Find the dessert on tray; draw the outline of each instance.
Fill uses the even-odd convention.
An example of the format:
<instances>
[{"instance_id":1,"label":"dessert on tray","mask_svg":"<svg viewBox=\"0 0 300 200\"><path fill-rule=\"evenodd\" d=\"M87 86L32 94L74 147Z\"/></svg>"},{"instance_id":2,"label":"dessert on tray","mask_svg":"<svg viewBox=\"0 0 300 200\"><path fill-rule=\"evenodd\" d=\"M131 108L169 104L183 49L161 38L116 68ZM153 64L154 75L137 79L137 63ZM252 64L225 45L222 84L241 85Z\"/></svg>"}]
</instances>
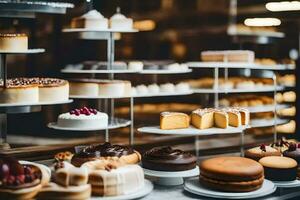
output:
<instances>
[{"instance_id":1,"label":"dessert on tray","mask_svg":"<svg viewBox=\"0 0 300 200\"><path fill-rule=\"evenodd\" d=\"M59 127L70 128L76 128L80 129L91 128L107 128L108 126L108 115L105 113L100 112L95 109L91 108L83 107L83 108L71 110L70 112L64 113L59 115L58 117L57 124Z\"/></svg>"},{"instance_id":2,"label":"dessert on tray","mask_svg":"<svg viewBox=\"0 0 300 200\"><path fill-rule=\"evenodd\" d=\"M264 170L261 164L251 159L239 157L217 157L202 161L200 164L200 184L210 189L228 192L248 192L253 191L258 189L262 186L264 179Z\"/></svg>"},{"instance_id":3,"label":"dessert on tray","mask_svg":"<svg viewBox=\"0 0 300 200\"><path fill-rule=\"evenodd\" d=\"M118 6L117 11L110 19L110 27L111 29L120 30L129 30L133 29L133 20L131 18L127 18L127 17L120 13L120 9Z\"/></svg>"},{"instance_id":4,"label":"dessert on tray","mask_svg":"<svg viewBox=\"0 0 300 200\"><path fill-rule=\"evenodd\" d=\"M80 166L86 162L90 161L99 160L103 160L111 158L118 160L127 164L137 164L141 159L141 155L136 151L130 147L126 146L118 145L112 145L109 143L103 143L105 144L93 145L84 148L78 153L73 156L71 163L76 166Z\"/></svg>"},{"instance_id":5,"label":"dessert on tray","mask_svg":"<svg viewBox=\"0 0 300 200\"><path fill-rule=\"evenodd\" d=\"M164 112L160 114L160 129L164 130L168 130L179 129L188 128L190 124L190 118L187 114L183 113L175 112Z\"/></svg>"},{"instance_id":6,"label":"dessert on tray","mask_svg":"<svg viewBox=\"0 0 300 200\"><path fill-rule=\"evenodd\" d=\"M71 22L71 28L84 28L94 30L100 30L107 29L108 27L108 19L103 17L103 15L99 12L96 10L90 10L90 11L83 15L79 17L73 18Z\"/></svg>"},{"instance_id":7,"label":"dessert on tray","mask_svg":"<svg viewBox=\"0 0 300 200\"><path fill-rule=\"evenodd\" d=\"M260 96L256 95L232 95L234 96L227 97L220 100L219 103L221 106L225 106L225 107L229 106L233 106L233 107L237 106L242 107L252 107L257 106L272 105L274 102L272 97L261 95Z\"/></svg>"},{"instance_id":8,"label":"dessert on tray","mask_svg":"<svg viewBox=\"0 0 300 200\"><path fill-rule=\"evenodd\" d=\"M109 80L87 79L72 79L74 80L70 80L70 95L83 96L89 96L93 97L102 96L116 97L129 96L131 95L131 85L130 81L120 80Z\"/></svg>"},{"instance_id":9,"label":"dessert on tray","mask_svg":"<svg viewBox=\"0 0 300 200\"><path fill-rule=\"evenodd\" d=\"M23 51L27 51L28 49L28 38L26 34L0 34L0 51L15 52Z\"/></svg>"},{"instance_id":10,"label":"dessert on tray","mask_svg":"<svg viewBox=\"0 0 300 200\"><path fill-rule=\"evenodd\" d=\"M283 152L283 156L291 158L297 161L298 165L298 169L297 172L299 178L300 176L300 166L299 168L300 164L300 145L295 143L290 143L289 148L285 151Z\"/></svg>"},{"instance_id":11,"label":"dessert on tray","mask_svg":"<svg viewBox=\"0 0 300 200\"><path fill-rule=\"evenodd\" d=\"M29 200L34 199L35 197L44 185L48 184L50 178L50 174L44 166L29 162L25 164L22 164L17 160L11 157L3 156L0 159L0 195L1 199L10 200L16 199Z\"/></svg>"},{"instance_id":12,"label":"dessert on tray","mask_svg":"<svg viewBox=\"0 0 300 200\"><path fill-rule=\"evenodd\" d=\"M245 157L248 158L258 161L262 158L268 156L281 156L281 152L274 148L270 146L262 144L258 147L256 147L249 149L245 151Z\"/></svg>"},{"instance_id":13,"label":"dessert on tray","mask_svg":"<svg viewBox=\"0 0 300 200\"><path fill-rule=\"evenodd\" d=\"M178 149L172 149L174 148L167 146L169 147L157 147L147 151L142 157L142 166L147 169L159 171L184 171L193 169L196 167L196 163L197 159L196 156Z\"/></svg>"},{"instance_id":14,"label":"dessert on tray","mask_svg":"<svg viewBox=\"0 0 300 200\"><path fill-rule=\"evenodd\" d=\"M38 78L39 82L39 101L42 102L61 101L67 101L69 98L69 85L68 81L60 79L52 78Z\"/></svg>"},{"instance_id":15,"label":"dessert on tray","mask_svg":"<svg viewBox=\"0 0 300 200\"><path fill-rule=\"evenodd\" d=\"M202 51L201 54L201 60L205 62L250 62L250 63L254 62L255 56L253 51L245 50L227 50L225 51Z\"/></svg>"},{"instance_id":16,"label":"dessert on tray","mask_svg":"<svg viewBox=\"0 0 300 200\"><path fill-rule=\"evenodd\" d=\"M267 156L269 157L264 157L259 160L259 164L263 165L264 169L265 178L270 180L273 181L291 181L296 180L297 176L297 170L298 166L297 161L291 158L279 156Z\"/></svg>"}]
</instances>

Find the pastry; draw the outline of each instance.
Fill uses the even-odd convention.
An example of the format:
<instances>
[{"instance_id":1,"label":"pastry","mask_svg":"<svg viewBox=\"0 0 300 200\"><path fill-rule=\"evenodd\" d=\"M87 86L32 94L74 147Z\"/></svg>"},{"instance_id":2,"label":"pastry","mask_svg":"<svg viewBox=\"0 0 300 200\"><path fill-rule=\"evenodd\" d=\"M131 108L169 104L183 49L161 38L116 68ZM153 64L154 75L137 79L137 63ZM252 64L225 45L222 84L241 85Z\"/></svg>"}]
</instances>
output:
<instances>
[{"instance_id":1,"label":"pastry","mask_svg":"<svg viewBox=\"0 0 300 200\"><path fill-rule=\"evenodd\" d=\"M92 186L92 194L95 196L116 196L130 194L134 193L144 187L144 173L142 168L138 165L124 165L115 168L106 170L100 169L91 170L89 173L89 182ZM93 162L100 162L98 161L90 161Z\"/></svg>"},{"instance_id":2,"label":"pastry","mask_svg":"<svg viewBox=\"0 0 300 200\"><path fill-rule=\"evenodd\" d=\"M234 107L234 110L236 110L240 112L241 116L241 124L244 125L249 125L250 119L250 114L249 110L244 108L238 107Z\"/></svg>"},{"instance_id":3,"label":"pastry","mask_svg":"<svg viewBox=\"0 0 300 200\"><path fill-rule=\"evenodd\" d=\"M39 91L38 84L35 79L19 78L16 78L12 79L8 79L6 85L6 87L3 86L3 81L0 81L0 103L38 103L39 99Z\"/></svg>"},{"instance_id":4,"label":"pastry","mask_svg":"<svg viewBox=\"0 0 300 200\"><path fill-rule=\"evenodd\" d=\"M252 89L256 88L256 86L254 82L252 81L242 81L244 82L237 83L235 87L238 89Z\"/></svg>"},{"instance_id":5,"label":"pastry","mask_svg":"<svg viewBox=\"0 0 300 200\"><path fill-rule=\"evenodd\" d=\"M29 162L24 162L27 164L21 164L15 159L11 157L3 156L0 159L0 195L1 199L9 200L12 199L16 199L29 200L34 198L43 186L49 182L50 178L50 175L45 166Z\"/></svg>"},{"instance_id":6,"label":"pastry","mask_svg":"<svg viewBox=\"0 0 300 200\"><path fill-rule=\"evenodd\" d=\"M142 166L147 169L159 171L182 171L194 169L196 167L197 157L189 153L182 151L178 149L174 149L170 147L158 147L150 150L145 153L142 157Z\"/></svg>"},{"instance_id":7,"label":"pastry","mask_svg":"<svg viewBox=\"0 0 300 200\"><path fill-rule=\"evenodd\" d=\"M93 81L90 81L90 79L76 79L74 80L70 80L70 95L79 96L87 96L94 97L98 96L99 90L97 82Z\"/></svg>"},{"instance_id":8,"label":"pastry","mask_svg":"<svg viewBox=\"0 0 300 200\"><path fill-rule=\"evenodd\" d=\"M56 154L55 154L54 158L56 162L60 162L65 161L71 162L71 160L74 154L70 153L72 152L66 151L64 152L60 152Z\"/></svg>"},{"instance_id":9,"label":"pastry","mask_svg":"<svg viewBox=\"0 0 300 200\"><path fill-rule=\"evenodd\" d=\"M57 125L61 127L70 128L75 128L82 129L89 128L87 129L98 128L107 128L108 126L108 115L105 113L100 112L95 109L84 107L82 107L84 108L71 110L70 112L61 114L58 116Z\"/></svg>"},{"instance_id":10,"label":"pastry","mask_svg":"<svg viewBox=\"0 0 300 200\"><path fill-rule=\"evenodd\" d=\"M228 115L228 123L229 125L234 127L238 127L242 125L241 112L237 109L231 108L227 108L229 109L224 109L224 110Z\"/></svg>"},{"instance_id":11,"label":"pastry","mask_svg":"<svg viewBox=\"0 0 300 200\"><path fill-rule=\"evenodd\" d=\"M148 94L149 91L148 90L147 86L143 85L138 85L137 87L136 85L137 94L142 95Z\"/></svg>"},{"instance_id":12,"label":"pastry","mask_svg":"<svg viewBox=\"0 0 300 200\"><path fill-rule=\"evenodd\" d=\"M254 62L254 60L255 56L253 51L243 50L229 50L225 51L202 51L201 54L201 60L205 62Z\"/></svg>"},{"instance_id":13,"label":"pastry","mask_svg":"<svg viewBox=\"0 0 300 200\"><path fill-rule=\"evenodd\" d=\"M258 161L262 158L268 156L281 156L281 152L274 148L273 148L270 146L262 144L258 147L256 147L249 149L245 151L245 157L248 158Z\"/></svg>"},{"instance_id":14,"label":"pastry","mask_svg":"<svg viewBox=\"0 0 300 200\"><path fill-rule=\"evenodd\" d=\"M229 117L228 113L221 110L216 110L214 113L214 126L217 126L215 127L226 129L228 126L229 121Z\"/></svg>"},{"instance_id":15,"label":"pastry","mask_svg":"<svg viewBox=\"0 0 300 200\"><path fill-rule=\"evenodd\" d=\"M38 194L37 199L40 200L85 200L90 198L91 196L91 186L92 185L88 184L77 186L71 186L65 187L60 185L53 182L52 182L42 188Z\"/></svg>"},{"instance_id":16,"label":"pastry","mask_svg":"<svg viewBox=\"0 0 300 200\"><path fill-rule=\"evenodd\" d=\"M55 102L63 101L67 101L69 98L69 85L68 81L60 79L50 78L39 78L39 101L42 102L46 102L57 101Z\"/></svg>"},{"instance_id":17,"label":"pastry","mask_svg":"<svg viewBox=\"0 0 300 200\"><path fill-rule=\"evenodd\" d=\"M134 87L132 87L131 90L131 96L135 96L139 93L137 93L137 89Z\"/></svg>"},{"instance_id":18,"label":"pastry","mask_svg":"<svg viewBox=\"0 0 300 200\"><path fill-rule=\"evenodd\" d=\"M175 88L174 84L170 83L165 83L167 84L161 84L160 87L160 91L164 93L174 93L175 92Z\"/></svg>"},{"instance_id":19,"label":"pastry","mask_svg":"<svg viewBox=\"0 0 300 200\"><path fill-rule=\"evenodd\" d=\"M190 87L189 84L182 82L180 83L179 83L175 85L175 91L178 92L186 92L190 91Z\"/></svg>"},{"instance_id":20,"label":"pastry","mask_svg":"<svg viewBox=\"0 0 300 200\"><path fill-rule=\"evenodd\" d=\"M150 84L152 85L148 85L148 89L149 93L154 94L158 94L160 91L160 89L158 85L156 84Z\"/></svg>"},{"instance_id":21,"label":"pastry","mask_svg":"<svg viewBox=\"0 0 300 200\"><path fill-rule=\"evenodd\" d=\"M296 93L293 91L287 91L289 92L284 92L282 96L283 96L283 101L286 102L295 102L296 100Z\"/></svg>"},{"instance_id":22,"label":"pastry","mask_svg":"<svg viewBox=\"0 0 300 200\"><path fill-rule=\"evenodd\" d=\"M27 51L28 49L28 38L26 34L0 34L0 51L15 52Z\"/></svg>"},{"instance_id":23,"label":"pastry","mask_svg":"<svg viewBox=\"0 0 300 200\"><path fill-rule=\"evenodd\" d=\"M73 18L71 22L71 28L83 28L93 30L98 30L107 29L108 27L108 19L104 18L102 14L96 10L90 10L90 11L83 15L79 17Z\"/></svg>"},{"instance_id":24,"label":"pastry","mask_svg":"<svg viewBox=\"0 0 300 200\"><path fill-rule=\"evenodd\" d=\"M296 161L294 159L286 157L276 156L267 156L269 157L264 157L259 160L259 162L264 168L265 178L270 180L273 181L291 181L296 180L297 176L297 171L298 165Z\"/></svg>"},{"instance_id":25,"label":"pastry","mask_svg":"<svg viewBox=\"0 0 300 200\"><path fill-rule=\"evenodd\" d=\"M214 190L218 190L228 192L248 192L253 191L258 189L262 186L264 179L264 171L262 165L255 161L247 158L237 157L217 157L202 161L200 164L200 183L204 186Z\"/></svg>"},{"instance_id":26,"label":"pastry","mask_svg":"<svg viewBox=\"0 0 300 200\"><path fill-rule=\"evenodd\" d=\"M133 29L133 20L131 18L127 18L122 14L120 13L120 9L118 6L117 11L110 19L110 27L111 29L122 30L129 30Z\"/></svg>"},{"instance_id":27,"label":"pastry","mask_svg":"<svg viewBox=\"0 0 300 200\"><path fill-rule=\"evenodd\" d=\"M130 61L128 64L128 69L131 70L138 71L142 71L144 66L143 62L137 61Z\"/></svg>"},{"instance_id":28,"label":"pastry","mask_svg":"<svg viewBox=\"0 0 300 200\"><path fill-rule=\"evenodd\" d=\"M206 108L204 109L198 109L192 112L191 117L191 124L195 127L199 129L206 129L210 128L214 126L214 115L215 109L210 108Z\"/></svg>"},{"instance_id":29,"label":"pastry","mask_svg":"<svg viewBox=\"0 0 300 200\"><path fill-rule=\"evenodd\" d=\"M80 166L84 163L89 161L100 160L111 158L115 158L127 164L134 164L138 163L141 159L141 155L136 151L131 148L126 146L116 145L112 145L109 143L105 143L98 145L94 145L86 147L81 151L73 156L71 163L75 166L79 167Z\"/></svg>"},{"instance_id":30,"label":"pastry","mask_svg":"<svg viewBox=\"0 0 300 200\"><path fill-rule=\"evenodd\" d=\"M165 130L181 129L188 128L190 123L190 118L187 114L183 113L175 112L164 112L160 114L160 129Z\"/></svg>"}]
</instances>

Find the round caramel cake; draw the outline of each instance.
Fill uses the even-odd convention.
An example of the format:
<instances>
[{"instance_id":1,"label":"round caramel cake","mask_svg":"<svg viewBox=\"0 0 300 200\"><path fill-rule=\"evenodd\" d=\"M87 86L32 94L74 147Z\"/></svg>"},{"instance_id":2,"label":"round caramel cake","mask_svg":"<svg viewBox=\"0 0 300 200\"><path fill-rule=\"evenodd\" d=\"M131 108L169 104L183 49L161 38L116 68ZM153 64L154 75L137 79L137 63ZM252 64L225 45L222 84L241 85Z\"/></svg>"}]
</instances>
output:
<instances>
[{"instance_id":1,"label":"round caramel cake","mask_svg":"<svg viewBox=\"0 0 300 200\"><path fill-rule=\"evenodd\" d=\"M269 156L260 159L259 162L264 168L265 178L274 181L292 181L296 179L297 177L297 170L298 166L297 161L291 158L278 156Z\"/></svg>"},{"instance_id":2,"label":"round caramel cake","mask_svg":"<svg viewBox=\"0 0 300 200\"><path fill-rule=\"evenodd\" d=\"M247 158L237 157L218 157L203 161L200 165L200 183L205 186L209 188L222 191L235 192L246 192L253 191L258 189L262 186L264 178L264 171L262 165L255 161Z\"/></svg>"},{"instance_id":3,"label":"round caramel cake","mask_svg":"<svg viewBox=\"0 0 300 200\"><path fill-rule=\"evenodd\" d=\"M119 145L112 145L109 143L105 143L98 145L94 145L86 147L80 152L74 155L71 162L74 165L79 167L80 166L84 163L90 161L105 159L115 158L126 164L135 164L141 161L141 155L136 151L131 148L131 147Z\"/></svg>"},{"instance_id":4,"label":"round caramel cake","mask_svg":"<svg viewBox=\"0 0 300 200\"><path fill-rule=\"evenodd\" d=\"M0 51L15 52L28 50L28 37L25 35L27 34L0 34Z\"/></svg>"},{"instance_id":5,"label":"round caramel cake","mask_svg":"<svg viewBox=\"0 0 300 200\"><path fill-rule=\"evenodd\" d=\"M245 151L245 157L248 158L258 161L262 158L268 156L281 156L281 155L280 151L276 149L266 145L261 145L261 146L249 149Z\"/></svg>"},{"instance_id":6,"label":"round caramel cake","mask_svg":"<svg viewBox=\"0 0 300 200\"><path fill-rule=\"evenodd\" d=\"M38 78L39 82L39 101L42 102L62 101L67 101L69 98L69 85L68 81L62 79L52 78Z\"/></svg>"},{"instance_id":7,"label":"round caramel cake","mask_svg":"<svg viewBox=\"0 0 300 200\"><path fill-rule=\"evenodd\" d=\"M142 164L143 168L160 171L181 171L193 169L196 167L196 163L197 159L196 156L178 149L173 149L170 147L161 147L159 148L154 148L148 151L143 155L142 160Z\"/></svg>"}]
</instances>

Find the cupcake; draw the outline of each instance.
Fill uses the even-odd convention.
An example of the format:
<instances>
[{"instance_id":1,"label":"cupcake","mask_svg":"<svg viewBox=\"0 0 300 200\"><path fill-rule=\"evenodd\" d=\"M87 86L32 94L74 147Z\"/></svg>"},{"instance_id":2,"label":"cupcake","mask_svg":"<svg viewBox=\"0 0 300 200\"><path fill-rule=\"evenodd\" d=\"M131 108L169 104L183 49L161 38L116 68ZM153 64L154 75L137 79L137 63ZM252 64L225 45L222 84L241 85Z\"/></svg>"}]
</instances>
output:
<instances>
[{"instance_id":1,"label":"cupcake","mask_svg":"<svg viewBox=\"0 0 300 200\"><path fill-rule=\"evenodd\" d=\"M278 150L270 146L268 146L264 144L263 144L258 147L256 147L249 149L245 151L245 157L248 158L258 161L262 158L268 156L281 156L281 152Z\"/></svg>"}]
</instances>

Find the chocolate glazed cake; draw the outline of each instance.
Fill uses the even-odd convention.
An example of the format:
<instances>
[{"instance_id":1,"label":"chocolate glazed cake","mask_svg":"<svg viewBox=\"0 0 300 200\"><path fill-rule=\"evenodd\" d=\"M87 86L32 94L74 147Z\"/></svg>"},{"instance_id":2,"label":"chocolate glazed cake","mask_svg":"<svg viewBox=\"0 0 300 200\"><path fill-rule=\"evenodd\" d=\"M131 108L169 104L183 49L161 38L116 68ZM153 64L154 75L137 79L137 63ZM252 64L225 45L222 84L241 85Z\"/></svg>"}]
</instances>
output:
<instances>
[{"instance_id":1,"label":"chocolate glazed cake","mask_svg":"<svg viewBox=\"0 0 300 200\"><path fill-rule=\"evenodd\" d=\"M127 146L117 145L112 145L109 143L105 143L103 144L97 145L93 145L86 147L80 152L79 153L74 155L72 159L71 163L76 166L80 166L84 163L90 161L101 159L105 159L111 157L116 157L128 164L135 164L139 162L141 157L139 153L131 148Z\"/></svg>"},{"instance_id":2,"label":"chocolate glazed cake","mask_svg":"<svg viewBox=\"0 0 300 200\"><path fill-rule=\"evenodd\" d=\"M170 147L160 147L158 148L154 148L148 151L143 155L142 160L142 166L147 169L159 171L183 171L193 169L196 167L196 163L197 159L196 156L195 156L191 154L177 149L173 149Z\"/></svg>"}]
</instances>

